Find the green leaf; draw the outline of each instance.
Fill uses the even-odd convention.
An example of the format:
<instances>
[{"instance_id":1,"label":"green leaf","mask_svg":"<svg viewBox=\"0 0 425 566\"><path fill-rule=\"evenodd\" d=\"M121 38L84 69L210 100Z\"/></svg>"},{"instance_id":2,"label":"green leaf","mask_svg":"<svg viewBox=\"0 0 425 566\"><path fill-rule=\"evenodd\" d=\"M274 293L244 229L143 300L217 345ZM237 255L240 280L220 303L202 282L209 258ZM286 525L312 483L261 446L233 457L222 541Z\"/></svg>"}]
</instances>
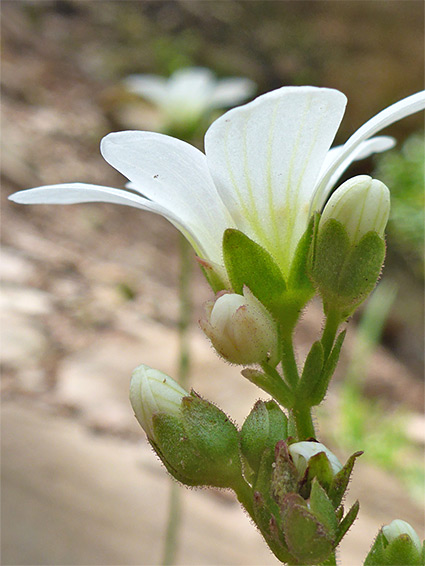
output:
<instances>
[{"instance_id":1,"label":"green leaf","mask_svg":"<svg viewBox=\"0 0 425 566\"><path fill-rule=\"evenodd\" d=\"M294 394L289 388L280 376L275 378L258 370L250 369L244 369L241 373L244 377L269 394L283 406L286 408L291 409L294 402Z\"/></svg>"},{"instance_id":2,"label":"green leaf","mask_svg":"<svg viewBox=\"0 0 425 566\"><path fill-rule=\"evenodd\" d=\"M309 403L313 393L317 387L322 371L324 359L323 348L320 341L316 341L312 346L308 355L305 361L303 371L299 382L297 386L297 398L302 399L304 403Z\"/></svg>"},{"instance_id":3,"label":"green leaf","mask_svg":"<svg viewBox=\"0 0 425 566\"><path fill-rule=\"evenodd\" d=\"M318 520L326 529L332 538L333 540L336 534L338 525L333 505L328 496L317 480L317 478L315 478L312 483L310 498L310 510Z\"/></svg>"},{"instance_id":4,"label":"green leaf","mask_svg":"<svg viewBox=\"0 0 425 566\"><path fill-rule=\"evenodd\" d=\"M273 312L286 289L286 283L278 266L270 254L263 248L237 229L228 229L224 232L223 241L223 249L224 261L234 292L242 294L244 284L250 289L257 299Z\"/></svg>"},{"instance_id":5,"label":"green leaf","mask_svg":"<svg viewBox=\"0 0 425 566\"><path fill-rule=\"evenodd\" d=\"M310 397L310 401L313 406L320 404L325 397L329 384L337 365L339 359L340 353L344 339L347 331L343 330L338 336L335 342L335 344L324 366L319 378L316 383L314 390Z\"/></svg>"}]
</instances>

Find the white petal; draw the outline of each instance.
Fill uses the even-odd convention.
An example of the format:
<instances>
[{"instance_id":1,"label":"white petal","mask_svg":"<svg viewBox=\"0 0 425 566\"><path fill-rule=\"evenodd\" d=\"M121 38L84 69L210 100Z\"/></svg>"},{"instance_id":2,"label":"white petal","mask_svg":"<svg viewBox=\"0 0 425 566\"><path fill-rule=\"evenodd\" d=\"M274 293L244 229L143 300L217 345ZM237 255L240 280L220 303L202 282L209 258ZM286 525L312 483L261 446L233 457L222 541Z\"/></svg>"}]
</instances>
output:
<instances>
[{"instance_id":1,"label":"white petal","mask_svg":"<svg viewBox=\"0 0 425 566\"><path fill-rule=\"evenodd\" d=\"M323 172L316 189L313 201L313 210L320 210L320 209L327 197L331 187L330 183L336 172L346 160L350 160L350 154L356 151L360 144L384 128L401 119L419 111L425 109L425 91L421 91L398 102L385 109L361 126L349 139L344 145L336 160L331 163L326 171Z\"/></svg>"},{"instance_id":2,"label":"white petal","mask_svg":"<svg viewBox=\"0 0 425 566\"><path fill-rule=\"evenodd\" d=\"M194 233L190 225L186 225L173 211L159 205L143 197L134 194L128 191L102 186L80 183L70 183L66 184L48 185L17 192L9 196L9 199L20 204L71 204L97 202L111 203L129 206L156 213L166 218L182 232L199 254L205 253L202 240L197 233Z\"/></svg>"},{"instance_id":3,"label":"white petal","mask_svg":"<svg viewBox=\"0 0 425 566\"><path fill-rule=\"evenodd\" d=\"M137 187L138 191L158 205L172 212L202 243L202 257L207 258L217 263L222 263L221 249L223 232L226 228L234 226L230 216L217 192L208 169L205 156L197 149L186 143L168 136L151 132L128 131L109 134L102 140L101 149L104 158L131 181L133 188Z\"/></svg>"},{"instance_id":4,"label":"white petal","mask_svg":"<svg viewBox=\"0 0 425 566\"><path fill-rule=\"evenodd\" d=\"M383 152L393 148L396 142L394 138L387 136L380 136L361 142L356 149L346 157L335 170L322 194L325 200L319 204L314 203L321 209L324 206L325 202L331 191L347 168L351 165L353 161L358 161L366 158L375 153ZM339 157L345 146L338 146L329 150L322 168L322 173L326 171ZM310 211L313 212L313 201Z\"/></svg>"},{"instance_id":5,"label":"white petal","mask_svg":"<svg viewBox=\"0 0 425 566\"><path fill-rule=\"evenodd\" d=\"M211 96L209 103L211 108L222 108L232 106L244 101L253 95L256 89L256 84L252 81L246 78L228 78L219 80Z\"/></svg>"},{"instance_id":6,"label":"white petal","mask_svg":"<svg viewBox=\"0 0 425 566\"><path fill-rule=\"evenodd\" d=\"M153 75L149 75L131 75L124 80L124 83L128 90L160 106L167 100L167 81L165 78Z\"/></svg>"},{"instance_id":7,"label":"white petal","mask_svg":"<svg viewBox=\"0 0 425 566\"><path fill-rule=\"evenodd\" d=\"M215 122L208 130L205 141L208 164L218 190L238 227L268 249L279 263L284 272L288 270L290 260L299 238L306 227L310 197L319 175L321 166L332 142L344 112L347 97L335 90L310 87L285 87L259 97L247 105L229 111Z\"/></svg>"}]
</instances>

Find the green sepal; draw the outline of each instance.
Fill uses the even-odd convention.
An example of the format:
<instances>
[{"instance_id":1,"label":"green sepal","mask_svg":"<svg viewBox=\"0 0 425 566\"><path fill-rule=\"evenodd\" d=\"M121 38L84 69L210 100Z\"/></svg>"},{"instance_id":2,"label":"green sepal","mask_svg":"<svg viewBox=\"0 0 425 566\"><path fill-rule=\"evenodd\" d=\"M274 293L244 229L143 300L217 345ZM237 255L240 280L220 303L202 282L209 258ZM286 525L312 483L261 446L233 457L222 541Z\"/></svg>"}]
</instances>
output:
<instances>
[{"instance_id":1,"label":"green sepal","mask_svg":"<svg viewBox=\"0 0 425 566\"><path fill-rule=\"evenodd\" d=\"M288 547L292 555L297 559L299 564L308 565L315 565L328 559L333 550L333 541L331 536L324 527L308 509L305 501L298 494L288 494L284 503L282 515L282 527Z\"/></svg>"},{"instance_id":2,"label":"green sepal","mask_svg":"<svg viewBox=\"0 0 425 566\"><path fill-rule=\"evenodd\" d=\"M313 342L313 344L305 361L302 374L297 386L297 397L302 399L305 404L312 405L311 401L313 394L317 387L322 371L324 359L323 347L320 341Z\"/></svg>"},{"instance_id":3,"label":"green sepal","mask_svg":"<svg viewBox=\"0 0 425 566\"><path fill-rule=\"evenodd\" d=\"M309 459L306 471L300 485L300 493L306 498L310 497L311 486L314 479L316 478L319 483L326 492L328 492L334 477L334 473L328 458L324 452L319 452Z\"/></svg>"},{"instance_id":4,"label":"green sepal","mask_svg":"<svg viewBox=\"0 0 425 566\"><path fill-rule=\"evenodd\" d=\"M319 378L316 383L315 387L310 396L309 400L312 406L319 405L323 400L325 396L331 379L338 363L341 349L346 333L345 329L338 336L335 342L335 344L324 366Z\"/></svg>"},{"instance_id":5,"label":"green sepal","mask_svg":"<svg viewBox=\"0 0 425 566\"><path fill-rule=\"evenodd\" d=\"M337 531L338 524L333 505L325 491L316 478L312 482L310 497L310 509L318 521L322 524L333 539L335 538Z\"/></svg>"},{"instance_id":6,"label":"green sepal","mask_svg":"<svg viewBox=\"0 0 425 566\"><path fill-rule=\"evenodd\" d=\"M385 539L381 530L380 530L364 562L364 566L385 566L385 562L384 543Z\"/></svg>"},{"instance_id":7,"label":"green sepal","mask_svg":"<svg viewBox=\"0 0 425 566\"><path fill-rule=\"evenodd\" d=\"M359 503L360 502L356 501L347 513L338 526L336 535L335 546L339 544L357 517L359 510Z\"/></svg>"},{"instance_id":8,"label":"green sepal","mask_svg":"<svg viewBox=\"0 0 425 566\"><path fill-rule=\"evenodd\" d=\"M410 537L406 534L402 534L388 544L388 546L385 550L386 565L402 564L404 566L423 566L423 558Z\"/></svg>"},{"instance_id":9,"label":"green sepal","mask_svg":"<svg viewBox=\"0 0 425 566\"><path fill-rule=\"evenodd\" d=\"M241 374L251 382L269 394L283 406L286 408L291 409L294 403L294 393L289 388L279 374L273 376L262 372L258 370L249 368L241 371Z\"/></svg>"},{"instance_id":10,"label":"green sepal","mask_svg":"<svg viewBox=\"0 0 425 566\"><path fill-rule=\"evenodd\" d=\"M260 302L273 313L280 302L282 296L286 290L286 283L278 266L268 251L237 229L228 229L224 232L223 241L223 253L225 266L232 286L235 293L242 294L243 288L246 285Z\"/></svg>"},{"instance_id":11,"label":"green sepal","mask_svg":"<svg viewBox=\"0 0 425 566\"><path fill-rule=\"evenodd\" d=\"M290 267L287 285L289 289L294 289L302 292L305 296L305 303L314 295L315 290L310 279L308 274L309 268L309 258L313 240L313 236L317 222L313 215L306 230L298 242L292 262Z\"/></svg>"},{"instance_id":12,"label":"green sepal","mask_svg":"<svg viewBox=\"0 0 425 566\"><path fill-rule=\"evenodd\" d=\"M209 466L209 473L221 483L223 487L227 486L231 487L233 478L241 478L242 470L239 449L239 434L237 429L226 414L213 404L201 398L192 392L191 396L183 397L181 408L183 424L186 435L199 454L201 459L205 462L205 466Z\"/></svg>"},{"instance_id":13,"label":"green sepal","mask_svg":"<svg viewBox=\"0 0 425 566\"><path fill-rule=\"evenodd\" d=\"M277 443L275 451L275 459L273 471L271 479L271 491L274 499L280 507L282 505L288 493L296 493L298 490L298 472L290 454L286 442L282 441Z\"/></svg>"},{"instance_id":14,"label":"green sepal","mask_svg":"<svg viewBox=\"0 0 425 566\"><path fill-rule=\"evenodd\" d=\"M268 448L274 451L277 441L287 439L287 418L280 408L277 403L271 400L266 402L259 400L255 404L245 421L240 432L241 451L254 471L258 470L264 450Z\"/></svg>"},{"instance_id":15,"label":"green sepal","mask_svg":"<svg viewBox=\"0 0 425 566\"><path fill-rule=\"evenodd\" d=\"M280 529L275 515L271 513L269 507L261 493L255 490L253 506L255 522L273 552L281 561L286 563L292 560L293 557L290 554L282 533ZM279 509L276 510L279 514Z\"/></svg>"},{"instance_id":16,"label":"green sepal","mask_svg":"<svg viewBox=\"0 0 425 566\"><path fill-rule=\"evenodd\" d=\"M335 475L328 491L328 494L335 508L336 508L340 505L347 488L352 471L355 461L359 456L363 454L363 451L359 451L350 456L343 468Z\"/></svg>"},{"instance_id":17,"label":"green sepal","mask_svg":"<svg viewBox=\"0 0 425 566\"><path fill-rule=\"evenodd\" d=\"M310 272L311 277L314 283L325 300L331 302L334 307L338 296L338 280L346 259L350 250L350 241L347 232L342 224L334 219L330 219L321 227L316 237L316 241L314 249L314 257Z\"/></svg>"},{"instance_id":18,"label":"green sepal","mask_svg":"<svg viewBox=\"0 0 425 566\"><path fill-rule=\"evenodd\" d=\"M199 455L192 444L188 439L186 435L180 418L175 416L163 413L158 413L153 416L153 424L156 438L156 442L150 441L153 447L168 471L173 477L182 483L189 486L210 485L214 485L214 478L205 478L203 473L202 466Z\"/></svg>"},{"instance_id":19,"label":"green sepal","mask_svg":"<svg viewBox=\"0 0 425 566\"><path fill-rule=\"evenodd\" d=\"M314 252L311 256L310 269L310 275L324 301L325 313L331 307L339 311L343 318L348 317L373 289L379 277L385 256L385 241L377 232L371 231L365 234L356 245L352 245L347 232L342 223L334 219L328 219L318 232Z\"/></svg>"},{"instance_id":20,"label":"green sepal","mask_svg":"<svg viewBox=\"0 0 425 566\"><path fill-rule=\"evenodd\" d=\"M385 257L385 240L377 233L372 231L365 234L361 239L356 246L352 248L340 274L338 284L338 294L340 298L340 304L347 309L343 316L349 316L352 312L370 293L374 289L379 277Z\"/></svg>"}]
</instances>

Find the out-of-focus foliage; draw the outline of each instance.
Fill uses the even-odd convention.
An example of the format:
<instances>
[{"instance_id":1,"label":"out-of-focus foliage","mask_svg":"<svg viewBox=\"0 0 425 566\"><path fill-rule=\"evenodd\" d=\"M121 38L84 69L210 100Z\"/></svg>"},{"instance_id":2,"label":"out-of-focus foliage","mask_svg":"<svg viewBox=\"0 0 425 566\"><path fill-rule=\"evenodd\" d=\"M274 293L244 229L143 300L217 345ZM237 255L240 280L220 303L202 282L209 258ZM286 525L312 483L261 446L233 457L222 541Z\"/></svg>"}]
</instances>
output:
<instances>
[{"instance_id":1,"label":"out-of-focus foliage","mask_svg":"<svg viewBox=\"0 0 425 566\"><path fill-rule=\"evenodd\" d=\"M424 274L425 205L425 141L423 135L415 134L408 138L400 150L394 150L379 157L378 165L374 176L387 184L391 191L391 212L388 233L389 246L403 256L406 264L410 266L414 274L423 278Z\"/></svg>"}]
</instances>

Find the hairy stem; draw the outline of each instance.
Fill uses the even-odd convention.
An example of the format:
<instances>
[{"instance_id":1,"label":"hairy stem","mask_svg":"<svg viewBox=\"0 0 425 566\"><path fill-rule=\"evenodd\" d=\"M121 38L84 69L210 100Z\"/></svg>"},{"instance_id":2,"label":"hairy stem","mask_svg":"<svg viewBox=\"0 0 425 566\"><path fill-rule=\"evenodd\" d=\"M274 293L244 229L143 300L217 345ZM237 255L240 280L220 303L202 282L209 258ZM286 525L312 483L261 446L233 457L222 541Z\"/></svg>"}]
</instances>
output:
<instances>
[{"instance_id":1,"label":"hairy stem","mask_svg":"<svg viewBox=\"0 0 425 566\"><path fill-rule=\"evenodd\" d=\"M188 243L184 237L180 235L180 266L179 299L180 307L178 328L179 333L178 379L183 389L188 389L190 366L189 330L191 314L191 298L190 289L191 267L191 249ZM168 518L164 543L162 566L170 566L176 562L178 547L178 537L181 520L181 488L177 483L172 482L170 492Z\"/></svg>"},{"instance_id":2,"label":"hairy stem","mask_svg":"<svg viewBox=\"0 0 425 566\"><path fill-rule=\"evenodd\" d=\"M330 309L327 315L326 321L322 336L321 342L323 347L324 353L324 359L326 360L330 353L332 349L335 339L341 320L341 316L339 311Z\"/></svg>"}]
</instances>

